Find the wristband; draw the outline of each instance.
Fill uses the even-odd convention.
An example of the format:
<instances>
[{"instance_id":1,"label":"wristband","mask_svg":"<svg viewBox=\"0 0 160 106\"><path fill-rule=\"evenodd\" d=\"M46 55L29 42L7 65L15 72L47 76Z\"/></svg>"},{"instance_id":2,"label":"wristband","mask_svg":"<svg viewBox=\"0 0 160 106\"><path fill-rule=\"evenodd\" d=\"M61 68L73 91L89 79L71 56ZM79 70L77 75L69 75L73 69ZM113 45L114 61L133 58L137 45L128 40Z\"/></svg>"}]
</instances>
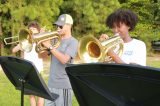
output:
<instances>
[{"instance_id":1,"label":"wristband","mask_svg":"<svg viewBox=\"0 0 160 106\"><path fill-rule=\"evenodd\" d=\"M50 52L53 48L53 46L51 46L47 49L49 49Z\"/></svg>"}]
</instances>

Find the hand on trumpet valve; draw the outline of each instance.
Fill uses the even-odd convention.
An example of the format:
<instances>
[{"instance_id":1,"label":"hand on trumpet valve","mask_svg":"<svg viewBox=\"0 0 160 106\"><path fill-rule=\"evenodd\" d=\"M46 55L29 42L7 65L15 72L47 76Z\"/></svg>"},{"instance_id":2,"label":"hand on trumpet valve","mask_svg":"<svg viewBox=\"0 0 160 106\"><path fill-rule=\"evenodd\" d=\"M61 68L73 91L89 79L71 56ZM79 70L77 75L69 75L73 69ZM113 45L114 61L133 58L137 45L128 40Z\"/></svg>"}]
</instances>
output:
<instances>
[{"instance_id":1,"label":"hand on trumpet valve","mask_svg":"<svg viewBox=\"0 0 160 106\"><path fill-rule=\"evenodd\" d=\"M45 32L46 30L46 26L45 26L41 28L40 31L41 32Z\"/></svg>"},{"instance_id":2,"label":"hand on trumpet valve","mask_svg":"<svg viewBox=\"0 0 160 106\"><path fill-rule=\"evenodd\" d=\"M99 39L101 41L103 41L110 38L109 37L107 34L102 34Z\"/></svg>"},{"instance_id":3,"label":"hand on trumpet valve","mask_svg":"<svg viewBox=\"0 0 160 106\"><path fill-rule=\"evenodd\" d=\"M52 46L50 42L50 40L45 40L47 41L43 41L42 44L44 47L49 48L51 46Z\"/></svg>"}]
</instances>

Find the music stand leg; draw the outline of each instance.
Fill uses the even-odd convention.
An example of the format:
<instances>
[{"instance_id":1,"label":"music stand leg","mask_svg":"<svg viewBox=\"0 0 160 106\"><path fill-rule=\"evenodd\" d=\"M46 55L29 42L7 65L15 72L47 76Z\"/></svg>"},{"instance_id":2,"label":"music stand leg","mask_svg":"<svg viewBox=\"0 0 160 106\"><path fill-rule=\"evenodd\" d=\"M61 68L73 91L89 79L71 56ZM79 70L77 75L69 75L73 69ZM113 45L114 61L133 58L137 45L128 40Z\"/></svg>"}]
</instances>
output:
<instances>
[{"instance_id":1,"label":"music stand leg","mask_svg":"<svg viewBox=\"0 0 160 106\"><path fill-rule=\"evenodd\" d=\"M21 83L21 106L24 106L24 86L25 80L21 79L19 79Z\"/></svg>"}]
</instances>

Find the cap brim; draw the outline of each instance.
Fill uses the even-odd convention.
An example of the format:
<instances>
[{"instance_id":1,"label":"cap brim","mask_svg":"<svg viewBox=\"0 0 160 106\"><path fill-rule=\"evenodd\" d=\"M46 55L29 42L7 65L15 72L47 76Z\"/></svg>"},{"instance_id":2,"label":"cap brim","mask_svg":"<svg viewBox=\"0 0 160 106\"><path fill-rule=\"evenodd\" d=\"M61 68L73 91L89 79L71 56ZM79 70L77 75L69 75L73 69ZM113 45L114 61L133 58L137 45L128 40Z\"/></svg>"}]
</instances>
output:
<instances>
[{"instance_id":1,"label":"cap brim","mask_svg":"<svg viewBox=\"0 0 160 106\"><path fill-rule=\"evenodd\" d=\"M62 26L65 24L63 22L57 21L53 24L57 25Z\"/></svg>"}]
</instances>

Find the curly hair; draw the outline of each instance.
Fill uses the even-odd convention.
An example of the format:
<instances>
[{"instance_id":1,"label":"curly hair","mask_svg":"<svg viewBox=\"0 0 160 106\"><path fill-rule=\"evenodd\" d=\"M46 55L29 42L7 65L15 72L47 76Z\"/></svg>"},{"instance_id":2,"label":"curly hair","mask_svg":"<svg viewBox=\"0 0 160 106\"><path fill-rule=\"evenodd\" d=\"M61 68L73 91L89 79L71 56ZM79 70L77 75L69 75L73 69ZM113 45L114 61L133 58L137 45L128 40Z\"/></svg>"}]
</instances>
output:
<instances>
[{"instance_id":1,"label":"curly hair","mask_svg":"<svg viewBox=\"0 0 160 106\"><path fill-rule=\"evenodd\" d=\"M39 24L35 21L31 21L28 25L28 28L32 27L37 28L40 33L40 28Z\"/></svg>"},{"instance_id":2,"label":"curly hair","mask_svg":"<svg viewBox=\"0 0 160 106\"><path fill-rule=\"evenodd\" d=\"M125 24L129 27L130 27L129 31L132 31L135 27L138 21L138 18L136 14L129 10L122 9L118 9L118 10L112 13L107 17L106 22L106 26L110 27L108 28L113 28L115 24L116 25L118 26L121 24L119 23L124 23Z\"/></svg>"}]
</instances>

